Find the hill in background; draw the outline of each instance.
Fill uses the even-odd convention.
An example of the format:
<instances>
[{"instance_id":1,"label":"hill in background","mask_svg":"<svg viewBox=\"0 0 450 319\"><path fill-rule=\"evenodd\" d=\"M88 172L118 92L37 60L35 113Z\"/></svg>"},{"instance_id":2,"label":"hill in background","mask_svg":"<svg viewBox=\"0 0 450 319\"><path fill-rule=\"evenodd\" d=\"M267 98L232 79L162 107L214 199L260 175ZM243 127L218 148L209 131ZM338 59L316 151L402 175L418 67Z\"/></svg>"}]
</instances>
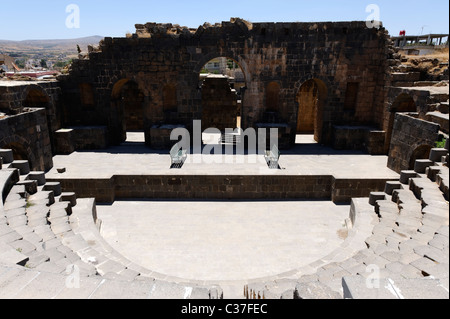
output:
<instances>
[{"instance_id":1,"label":"hill in background","mask_svg":"<svg viewBox=\"0 0 450 319\"><path fill-rule=\"evenodd\" d=\"M68 55L77 54L77 45L79 45L82 51L86 51L88 45L97 45L104 38L101 36L93 36L74 39L64 39L42 40L30 40L18 41L0 40L0 52L12 54L17 53L26 53L30 54L37 53L59 53Z\"/></svg>"}]
</instances>

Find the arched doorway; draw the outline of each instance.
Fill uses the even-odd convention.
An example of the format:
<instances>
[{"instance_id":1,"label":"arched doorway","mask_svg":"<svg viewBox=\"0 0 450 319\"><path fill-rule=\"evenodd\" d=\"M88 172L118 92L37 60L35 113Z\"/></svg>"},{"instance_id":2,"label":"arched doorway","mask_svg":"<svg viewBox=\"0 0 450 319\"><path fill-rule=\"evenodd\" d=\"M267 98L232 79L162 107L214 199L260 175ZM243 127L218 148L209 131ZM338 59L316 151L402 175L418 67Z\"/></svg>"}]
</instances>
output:
<instances>
[{"instance_id":1,"label":"arched doorway","mask_svg":"<svg viewBox=\"0 0 450 319\"><path fill-rule=\"evenodd\" d=\"M50 103L50 99L43 89L32 87L27 93L23 102L23 106L29 108L47 108L49 103Z\"/></svg>"},{"instance_id":2,"label":"arched doorway","mask_svg":"<svg viewBox=\"0 0 450 319\"><path fill-rule=\"evenodd\" d=\"M124 79L117 81L113 88L111 98L111 103L112 109L110 123L116 123L117 127L114 129L116 136L120 132L122 141L127 140L127 132L138 132L141 134L144 128L144 111L143 106L144 100L144 96L138 85L135 81L128 79Z\"/></svg>"},{"instance_id":3,"label":"arched doorway","mask_svg":"<svg viewBox=\"0 0 450 319\"><path fill-rule=\"evenodd\" d=\"M318 79L310 79L302 84L297 94L296 99L298 105L297 128L297 134L314 134L315 141L320 142L322 138L323 116L323 110L325 102L327 98L327 89L325 83Z\"/></svg>"},{"instance_id":4,"label":"arched doorway","mask_svg":"<svg viewBox=\"0 0 450 319\"><path fill-rule=\"evenodd\" d=\"M236 127L240 127L243 94L245 90L246 84L244 72L238 63L233 59L226 57L219 57L211 60L202 67L200 74L200 81L199 88L201 88L202 102L202 129L213 128L223 131L227 128L235 129Z\"/></svg>"}]
</instances>

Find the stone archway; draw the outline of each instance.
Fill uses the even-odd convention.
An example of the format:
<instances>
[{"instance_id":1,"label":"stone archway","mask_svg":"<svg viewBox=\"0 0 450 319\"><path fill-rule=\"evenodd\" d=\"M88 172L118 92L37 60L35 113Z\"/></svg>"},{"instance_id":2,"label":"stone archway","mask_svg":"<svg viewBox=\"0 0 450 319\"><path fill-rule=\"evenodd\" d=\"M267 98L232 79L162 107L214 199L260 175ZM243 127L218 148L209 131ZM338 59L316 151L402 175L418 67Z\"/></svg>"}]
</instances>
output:
<instances>
[{"instance_id":1,"label":"stone archway","mask_svg":"<svg viewBox=\"0 0 450 319\"><path fill-rule=\"evenodd\" d=\"M322 138L323 122L323 111L326 99L327 99L327 88L324 82L318 79L313 78L313 79L308 80L301 85L296 96L296 102L298 103L297 124L297 134L314 134L314 138L317 142L321 142Z\"/></svg>"},{"instance_id":2,"label":"stone archway","mask_svg":"<svg viewBox=\"0 0 450 319\"><path fill-rule=\"evenodd\" d=\"M207 61L201 68L199 74L201 93L201 109L202 129L213 128L223 131L227 128L234 129L239 126L242 113L243 96L246 88L246 75L240 64L235 59L225 56L220 56Z\"/></svg>"},{"instance_id":3,"label":"stone archway","mask_svg":"<svg viewBox=\"0 0 450 319\"><path fill-rule=\"evenodd\" d=\"M111 99L112 103L115 103L119 110L119 114L121 114L123 118L123 124L125 131L142 131L144 126L143 122L144 116L143 104L144 100L144 96L141 91L138 84L135 81L127 79L121 79L113 87Z\"/></svg>"}]
</instances>

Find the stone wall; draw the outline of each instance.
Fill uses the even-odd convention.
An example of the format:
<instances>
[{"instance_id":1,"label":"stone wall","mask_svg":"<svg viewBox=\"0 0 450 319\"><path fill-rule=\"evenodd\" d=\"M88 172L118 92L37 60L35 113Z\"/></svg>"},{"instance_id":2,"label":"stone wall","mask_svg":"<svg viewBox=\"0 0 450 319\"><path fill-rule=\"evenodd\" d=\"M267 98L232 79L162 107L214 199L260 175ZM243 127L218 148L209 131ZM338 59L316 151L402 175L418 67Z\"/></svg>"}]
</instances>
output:
<instances>
[{"instance_id":1,"label":"stone wall","mask_svg":"<svg viewBox=\"0 0 450 319\"><path fill-rule=\"evenodd\" d=\"M2 81L0 84L0 112L10 115L20 114L31 108L45 108L48 127L48 133L50 137L52 150L54 147L54 133L61 128L61 90L57 81Z\"/></svg>"},{"instance_id":2,"label":"stone wall","mask_svg":"<svg viewBox=\"0 0 450 319\"><path fill-rule=\"evenodd\" d=\"M202 68L211 59L224 56L235 60L244 72L246 88L242 103L242 128L255 127L256 123L264 123L264 115L268 108L265 97L267 87L275 80L279 85L278 110L280 122L292 128L288 144L293 144L299 116L298 93L302 84L311 79L321 82L325 92L323 104L317 112L319 142L331 144L332 126L341 124L382 126L389 51L388 33L383 29L368 29L365 22L313 23L249 23L240 19L214 25L206 24L195 30L169 24L156 24L136 25L137 31L131 38L105 38L98 49L91 52L87 58L74 61L69 75L60 77L63 94L65 117L64 126L81 125L108 125L112 143L121 143L124 138L123 112L114 100L119 95L124 83L131 81L136 83L143 98L144 126L148 142L151 147L150 128L155 125L179 124L191 129L193 120L202 119L202 90L199 86L199 75ZM169 84L177 88L177 111L170 123L165 123L164 102L164 87ZM357 84L358 90L354 97L354 109L345 111L346 93L349 83ZM82 104L80 85L92 87L92 104Z\"/></svg>"},{"instance_id":3,"label":"stone wall","mask_svg":"<svg viewBox=\"0 0 450 319\"><path fill-rule=\"evenodd\" d=\"M387 166L398 173L404 170L412 169L415 161L418 157L420 153L424 152L422 158L427 159L426 149L428 152L434 147L435 143L438 139L440 125L416 118L419 114L407 114L397 113L395 118Z\"/></svg>"},{"instance_id":4,"label":"stone wall","mask_svg":"<svg viewBox=\"0 0 450 319\"><path fill-rule=\"evenodd\" d=\"M51 143L49 134L45 109L30 109L29 111L20 114L8 116L0 120L0 148L7 149L12 149L14 153L15 159L28 160L32 170L44 171L49 170L53 167Z\"/></svg>"},{"instance_id":5,"label":"stone wall","mask_svg":"<svg viewBox=\"0 0 450 319\"><path fill-rule=\"evenodd\" d=\"M301 199L318 200L332 200L337 203L349 203L352 197L368 197L370 192L383 190L387 179L372 180L364 179L337 179L332 176L197 176L163 176L159 175L143 176L124 176L118 175L104 179L52 179L52 181L60 181L64 191L75 191L79 197L95 197L97 202L104 203L111 203L119 199L145 198L150 199L171 199L226 200L297 200Z\"/></svg>"},{"instance_id":6,"label":"stone wall","mask_svg":"<svg viewBox=\"0 0 450 319\"><path fill-rule=\"evenodd\" d=\"M343 150L361 150L373 155L385 155L384 147L385 137L386 132L378 130L372 127L360 126L333 126L333 141L332 145L334 149Z\"/></svg>"}]
</instances>

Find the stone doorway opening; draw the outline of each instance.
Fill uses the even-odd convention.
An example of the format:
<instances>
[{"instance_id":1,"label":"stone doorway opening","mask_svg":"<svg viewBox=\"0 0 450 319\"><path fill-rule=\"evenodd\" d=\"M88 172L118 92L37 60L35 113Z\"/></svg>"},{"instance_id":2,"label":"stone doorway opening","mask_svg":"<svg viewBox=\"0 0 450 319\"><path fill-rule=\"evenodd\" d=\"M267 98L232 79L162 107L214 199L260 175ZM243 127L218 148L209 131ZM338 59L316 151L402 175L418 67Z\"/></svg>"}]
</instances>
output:
<instances>
[{"instance_id":1,"label":"stone doorway opening","mask_svg":"<svg viewBox=\"0 0 450 319\"><path fill-rule=\"evenodd\" d=\"M318 79L310 79L302 84L296 96L296 101L298 105L297 126L297 135L314 135L314 140L320 143L322 139L323 115L323 110L327 96L327 88L324 82Z\"/></svg>"},{"instance_id":2,"label":"stone doorway opening","mask_svg":"<svg viewBox=\"0 0 450 319\"><path fill-rule=\"evenodd\" d=\"M242 109L242 103L246 85L244 73L239 64L233 59L226 57L218 57L205 64L200 72L199 85L202 95L202 131L207 131L203 136L204 142L212 143L216 141L221 144L226 128L233 129L241 127ZM211 128L215 130L207 130Z\"/></svg>"},{"instance_id":3,"label":"stone doorway opening","mask_svg":"<svg viewBox=\"0 0 450 319\"><path fill-rule=\"evenodd\" d=\"M118 110L117 115L121 117L122 127L124 134L123 139L124 141L128 139L128 133L142 133L144 129L144 125L143 121L144 117L144 110L143 106L144 100L144 96L137 82L127 79L121 79L115 85L112 94L112 102Z\"/></svg>"}]
</instances>

